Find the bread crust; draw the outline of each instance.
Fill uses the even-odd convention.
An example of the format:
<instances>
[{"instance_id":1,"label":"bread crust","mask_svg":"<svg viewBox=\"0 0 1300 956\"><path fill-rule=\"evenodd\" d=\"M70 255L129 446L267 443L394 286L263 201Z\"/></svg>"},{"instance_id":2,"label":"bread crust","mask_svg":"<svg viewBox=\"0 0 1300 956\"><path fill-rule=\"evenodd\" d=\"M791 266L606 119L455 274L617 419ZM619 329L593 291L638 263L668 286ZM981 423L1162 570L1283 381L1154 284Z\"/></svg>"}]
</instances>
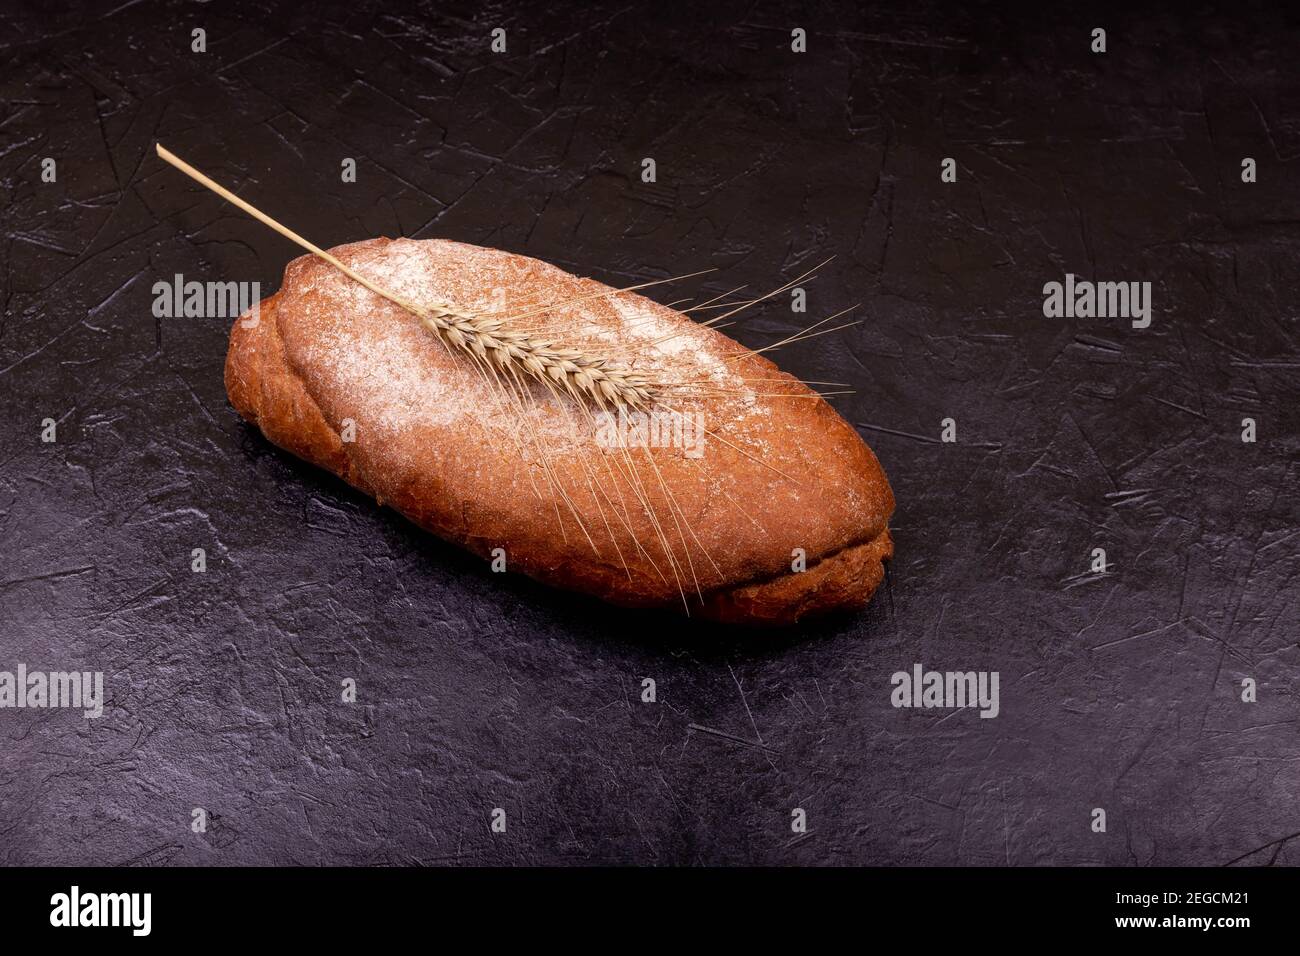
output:
<instances>
[{"instance_id":1,"label":"bread crust","mask_svg":"<svg viewBox=\"0 0 1300 956\"><path fill-rule=\"evenodd\" d=\"M700 457L681 447L610 447L598 443L590 409L534 388L525 403L421 327L415 318L311 256L290 262L280 291L234 323L224 374L233 407L276 445L341 477L424 528L485 558L503 548L509 570L627 607L675 606L693 615L738 624L787 625L813 614L865 606L878 586L893 545L886 526L895 502L877 458L850 426L802 384L725 336L650 300L574 276L534 259L448 241L375 239L331 249L340 260L402 296L524 317L515 321L563 344L599 352L667 386L665 404L680 415L698 415L705 429ZM790 570L800 548L807 570Z\"/></svg>"}]
</instances>

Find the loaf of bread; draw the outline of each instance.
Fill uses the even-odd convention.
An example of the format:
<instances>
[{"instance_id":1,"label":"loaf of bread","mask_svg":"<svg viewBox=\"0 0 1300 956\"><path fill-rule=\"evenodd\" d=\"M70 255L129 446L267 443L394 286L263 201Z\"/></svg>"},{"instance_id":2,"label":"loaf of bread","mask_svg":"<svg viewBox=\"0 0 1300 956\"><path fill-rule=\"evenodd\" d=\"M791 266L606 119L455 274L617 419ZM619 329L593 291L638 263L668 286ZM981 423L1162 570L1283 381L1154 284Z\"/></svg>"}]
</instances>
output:
<instances>
[{"instance_id":1,"label":"loaf of bread","mask_svg":"<svg viewBox=\"0 0 1300 956\"><path fill-rule=\"evenodd\" d=\"M633 292L620 292L531 258L454 242L373 239L330 250L346 266L411 303L450 303L466 314L496 318L505 326L621 371L653 397L635 406L547 388L508 365L482 361L433 334L413 315L311 255L289 263L281 289L233 324L225 374L227 393L235 409L279 447L332 472L421 527L514 572L627 607L674 607L689 615L733 623L783 625L817 613L864 606L878 586L893 545L886 525L895 504L886 477L871 450L819 395L721 333Z\"/></svg>"}]
</instances>

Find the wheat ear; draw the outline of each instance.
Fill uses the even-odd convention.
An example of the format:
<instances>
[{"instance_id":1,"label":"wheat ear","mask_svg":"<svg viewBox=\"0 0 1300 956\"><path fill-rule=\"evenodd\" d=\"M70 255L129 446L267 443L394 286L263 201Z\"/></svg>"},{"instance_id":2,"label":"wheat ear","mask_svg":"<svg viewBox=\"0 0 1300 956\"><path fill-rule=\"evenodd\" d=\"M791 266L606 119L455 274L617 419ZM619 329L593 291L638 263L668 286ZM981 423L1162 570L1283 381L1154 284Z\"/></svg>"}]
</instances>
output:
<instances>
[{"instance_id":1,"label":"wheat ear","mask_svg":"<svg viewBox=\"0 0 1300 956\"><path fill-rule=\"evenodd\" d=\"M557 347L552 342L509 330L503 320L441 306L414 310L426 328L457 349L506 369L518 367L553 390L562 389L575 398L588 400L603 408L607 404L621 408L637 409L653 402L655 388L650 381L602 358L577 349Z\"/></svg>"},{"instance_id":2,"label":"wheat ear","mask_svg":"<svg viewBox=\"0 0 1300 956\"><path fill-rule=\"evenodd\" d=\"M607 359L578 349L557 347L552 342L509 329L503 320L441 303L418 305L379 286L211 179L157 143L156 154L169 164L378 295L417 316L425 327L458 352L509 371L520 371L557 393L563 392L580 401L588 401L604 409L605 405L634 410L654 402L656 384Z\"/></svg>"}]
</instances>

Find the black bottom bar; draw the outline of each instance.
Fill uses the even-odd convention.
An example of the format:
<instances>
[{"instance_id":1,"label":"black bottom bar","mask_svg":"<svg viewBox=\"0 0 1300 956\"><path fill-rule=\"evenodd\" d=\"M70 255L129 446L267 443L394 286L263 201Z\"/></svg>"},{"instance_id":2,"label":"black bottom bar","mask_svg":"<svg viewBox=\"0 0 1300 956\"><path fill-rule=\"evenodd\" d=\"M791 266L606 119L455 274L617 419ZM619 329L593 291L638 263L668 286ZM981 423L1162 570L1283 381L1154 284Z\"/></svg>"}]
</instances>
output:
<instances>
[{"instance_id":1,"label":"black bottom bar","mask_svg":"<svg viewBox=\"0 0 1300 956\"><path fill-rule=\"evenodd\" d=\"M108 941L224 942L371 943L422 932L478 929L495 939L517 936L529 946L558 934L610 939L677 937L689 926L720 928L736 938L763 937L782 928L811 938L848 930L868 938L878 932L909 934L919 941L1044 941L1100 938L1182 942L1194 937L1225 944L1271 937L1294 927L1295 872L1270 869L701 869L679 870L619 869L66 869L0 869L0 910L7 939L38 937L95 944Z\"/></svg>"}]
</instances>

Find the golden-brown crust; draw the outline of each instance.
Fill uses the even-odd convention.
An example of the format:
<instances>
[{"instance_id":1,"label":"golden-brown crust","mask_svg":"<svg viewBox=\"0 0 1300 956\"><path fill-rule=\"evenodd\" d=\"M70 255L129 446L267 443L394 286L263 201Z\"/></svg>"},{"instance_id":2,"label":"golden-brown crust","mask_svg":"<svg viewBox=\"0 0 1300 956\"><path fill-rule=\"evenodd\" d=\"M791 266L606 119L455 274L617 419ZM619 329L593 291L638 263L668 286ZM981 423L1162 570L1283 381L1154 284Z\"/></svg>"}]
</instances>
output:
<instances>
[{"instance_id":1,"label":"golden-brown crust","mask_svg":"<svg viewBox=\"0 0 1300 956\"><path fill-rule=\"evenodd\" d=\"M637 295L617 293L528 258L444 241L372 240L331 250L353 267L412 297L513 314L584 296L583 302L529 317L550 337L611 350L635 371L682 386L670 393L673 410L702 414L707 429L702 456L693 459L679 447L616 449L596 445L586 413L543 395L521 412L466 358L452 354L411 316L310 256L290 263L281 292L262 303L259 316L236 319L225 369L231 404L275 444L334 473L425 528L482 556L504 547L509 569L625 606L689 606L690 613L733 623L788 624L810 614L865 605L878 585L893 545L885 524L894 507L891 489L872 451L827 404L766 360L716 332ZM794 549L806 554L807 571L791 572ZM700 391L701 367L719 383ZM663 347L664 328L682 348ZM348 421L356 440L340 439Z\"/></svg>"},{"instance_id":2,"label":"golden-brown crust","mask_svg":"<svg viewBox=\"0 0 1300 956\"><path fill-rule=\"evenodd\" d=\"M303 459L332 472L362 490L371 493L362 476L351 469L341 437L331 429L299 378L286 364L276 322L276 295L262 301L257 317L241 316L232 329L225 370L225 383L230 403L247 421L258 426L268 440Z\"/></svg>"}]
</instances>

